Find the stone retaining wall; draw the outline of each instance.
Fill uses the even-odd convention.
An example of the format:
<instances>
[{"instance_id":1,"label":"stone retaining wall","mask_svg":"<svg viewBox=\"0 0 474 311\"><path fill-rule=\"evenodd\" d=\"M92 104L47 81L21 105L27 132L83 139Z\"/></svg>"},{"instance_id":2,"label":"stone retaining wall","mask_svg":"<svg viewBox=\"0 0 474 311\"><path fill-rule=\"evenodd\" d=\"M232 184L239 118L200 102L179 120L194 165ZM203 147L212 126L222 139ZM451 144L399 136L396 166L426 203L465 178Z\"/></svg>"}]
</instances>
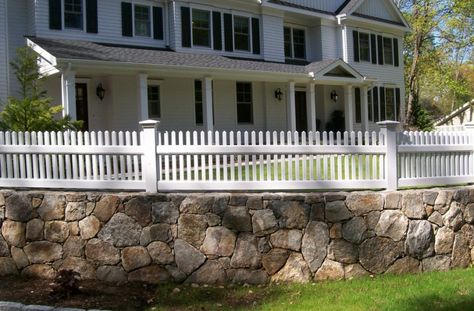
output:
<instances>
[{"instance_id":1,"label":"stone retaining wall","mask_svg":"<svg viewBox=\"0 0 474 311\"><path fill-rule=\"evenodd\" d=\"M474 256L474 188L391 192L315 193L295 194L291 193L259 194L120 194L0 191L0 276L20 273L30 277L53 278L59 269L74 269L85 279L97 279L110 282L142 281L154 283L175 282L218 284L228 282L258 284L273 281L295 281L299 282L351 278L370 274L407 273L467 267Z\"/></svg>"}]
</instances>

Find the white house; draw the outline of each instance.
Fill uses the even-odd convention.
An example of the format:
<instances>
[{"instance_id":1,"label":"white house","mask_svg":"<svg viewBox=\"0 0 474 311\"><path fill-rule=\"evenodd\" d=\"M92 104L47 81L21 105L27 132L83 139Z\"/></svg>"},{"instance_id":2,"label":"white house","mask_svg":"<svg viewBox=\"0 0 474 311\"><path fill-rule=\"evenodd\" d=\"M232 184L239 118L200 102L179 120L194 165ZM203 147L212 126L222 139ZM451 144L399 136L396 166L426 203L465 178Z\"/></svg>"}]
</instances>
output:
<instances>
[{"instance_id":1,"label":"white house","mask_svg":"<svg viewBox=\"0 0 474 311\"><path fill-rule=\"evenodd\" d=\"M375 122L383 120L399 120L404 111L403 36L410 28L392 0L196 0L192 1L144 0L1 0L0 8L0 99L15 93L16 83L8 64L14 56L15 48L26 43L41 55L40 63L48 95L64 107L64 113L85 121L85 130L110 129L128 130L137 128L139 119L158 118L162 129L199 130L329 130L332 112L341 110L345 121L331 126L351 130L375 128Z\"/></svg>"}]
</instances>

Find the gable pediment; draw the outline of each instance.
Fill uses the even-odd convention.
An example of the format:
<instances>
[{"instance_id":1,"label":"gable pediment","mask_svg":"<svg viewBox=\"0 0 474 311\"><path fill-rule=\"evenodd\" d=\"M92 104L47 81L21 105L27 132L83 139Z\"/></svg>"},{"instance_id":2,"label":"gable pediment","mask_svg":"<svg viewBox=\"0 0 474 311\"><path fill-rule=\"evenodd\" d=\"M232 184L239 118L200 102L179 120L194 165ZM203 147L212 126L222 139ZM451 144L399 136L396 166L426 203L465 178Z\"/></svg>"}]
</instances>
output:
<instances>
[{"instance_id":1,"label":"gable pediment","mask_svg":"<svg viewBox=\"0 0 474 311\"><path fill-rule=\"evenodd\" d=\"M338 66L334 68L325 73L323 76L330 77L336 77L353 78L357 78L345 68L342 67L342 66Z\"/></svg>"},{"instance_id":2,"label":"gable pediment","mask_svg":"<svg viewBox=\"0 0 474 311\"><path fill-rule=\"evenodd\" d=\"M370 17L376 17L374 18L390 21L396 23L402 24L404 23L402 19L392 5L391 5L385 0L365 0L355 11L353 14L356 15L360 15Z\"/></svg>"}]
</instances>

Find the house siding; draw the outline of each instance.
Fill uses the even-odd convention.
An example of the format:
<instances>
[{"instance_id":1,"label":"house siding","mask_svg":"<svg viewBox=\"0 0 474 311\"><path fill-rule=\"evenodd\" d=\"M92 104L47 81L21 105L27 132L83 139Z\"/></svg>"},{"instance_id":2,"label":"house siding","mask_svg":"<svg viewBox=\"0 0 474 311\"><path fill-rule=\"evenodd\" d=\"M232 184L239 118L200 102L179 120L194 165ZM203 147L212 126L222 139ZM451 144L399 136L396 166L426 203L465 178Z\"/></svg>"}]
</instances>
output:
<instances>
[{"instance_id":1,"label":"house siding","mask_svg":"<svg viewBox=\"0 0 474 311\"><path fill-rule=\"evenodd\" d=\"M0 1L0 100L4 101L8 95L8 54L7 47L8 49L7 38L7 5L6 1Z\"/></svg>"},{"instance_id":2,"label":"house siding","mask_svg":"<svg viewBox=\"0 0 474 311\"><path fill-rule=\"evenodd\" d=\"M330 12L334 12L343 4L345 0L333 0L329 1L325 0L284 0L289 3L307 7L324 11Z\"/></svg>"},{"instance_id":3,"label":"house siding","mask_svg":"<svg viewBox=\"0 0 474 311\"><path fill-rule=\"evenodd\" d=\"M355 12L362 14L379 18L396 22L402 22L397 14L387 3L387 1L375 0L366 0L359 6Z\"/></svg>"},{"instance_id":4,"label":"house siding","mask_svg":"<svg viewBox=\"0 0 474 311\"><path fill-rule=\"evenodd\" d=\"M284 52L283 27L283 18L278 16L262 15L263 33L263 52L265 60L270 61L283 62L285 59Z\"/></svg>"}]
</instances>

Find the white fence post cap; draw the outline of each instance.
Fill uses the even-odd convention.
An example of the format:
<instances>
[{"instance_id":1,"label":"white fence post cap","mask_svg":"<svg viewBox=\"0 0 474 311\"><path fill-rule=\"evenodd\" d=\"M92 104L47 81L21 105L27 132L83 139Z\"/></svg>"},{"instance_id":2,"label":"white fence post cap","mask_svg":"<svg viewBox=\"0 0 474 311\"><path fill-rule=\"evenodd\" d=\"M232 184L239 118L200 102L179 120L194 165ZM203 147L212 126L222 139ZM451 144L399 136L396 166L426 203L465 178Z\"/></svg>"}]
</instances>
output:
<instances>
[{"instance_id":1,"label":"white fence post cap","mask_svg":"<svg viewBox=\"0 0 474 311\"><path fill-rule=\"evenodd\" d=\"M154 120L148 119L150 120L144 120L139 122L140 126L145 129L146 128L157 128L159 126L160 122L161 121Z\"/></svg>"},{"instance_id":2,"label":"white fence post cap","mask_svg":"<svg viewBox=\"0 0 474 311\"><path fill-rule=\"evenodd\" d=\"M377 125L382 128L395 128L401 123L397 121L393 121L387 120L388 121L377 122Z\"/></svg>"},{"instance_id":3,"label":"white fence post cap","mask_svg":"<svg viewBox=\"0 0 474 311\"><path fill-rule=\"evenodd\" d=\"M464 126L465 128L474 129L474 122L467 122L469 123L465 123Z\"/></svg>"}]
</instances>

